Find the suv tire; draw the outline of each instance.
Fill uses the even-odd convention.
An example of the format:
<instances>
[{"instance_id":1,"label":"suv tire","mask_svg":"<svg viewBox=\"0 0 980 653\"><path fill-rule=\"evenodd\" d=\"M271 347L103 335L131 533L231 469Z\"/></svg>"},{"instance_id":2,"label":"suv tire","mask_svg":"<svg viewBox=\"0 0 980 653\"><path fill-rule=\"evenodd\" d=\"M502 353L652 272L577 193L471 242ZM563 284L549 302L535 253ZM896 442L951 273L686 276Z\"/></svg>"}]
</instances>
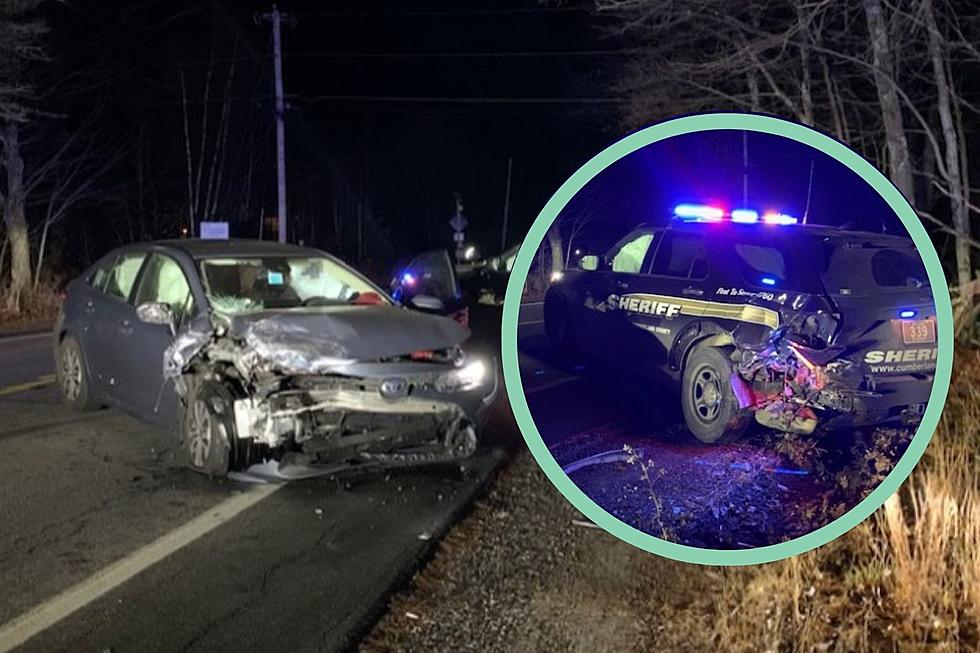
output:
<instances>
[{"instance_id":1,"label":"suv tire","mask_svg":"<svg viewBox=\"0 0 980 653\"><path fill-rule=\"evenodd\" d=\"M687 426L696 439L708 445L734 440L745 431L749 423L751 411L740 408L729 379L733 371L732 363L724 350L709 346L698 346L689 354L683 373L681 392L682 409Z\"/></svg>"},{"instance_id":2,"label":"suv tire","mask_svg":"<svg viewBox=\"0 0 980 653\"><path fill-rule=\"evenodd\" d=\"M569 357L578 354L578 346L572 323L563 301L559 300L546 301L544 309L545 319L545 330L553 349L562 356Z\"/></svg>"}]
</instances>

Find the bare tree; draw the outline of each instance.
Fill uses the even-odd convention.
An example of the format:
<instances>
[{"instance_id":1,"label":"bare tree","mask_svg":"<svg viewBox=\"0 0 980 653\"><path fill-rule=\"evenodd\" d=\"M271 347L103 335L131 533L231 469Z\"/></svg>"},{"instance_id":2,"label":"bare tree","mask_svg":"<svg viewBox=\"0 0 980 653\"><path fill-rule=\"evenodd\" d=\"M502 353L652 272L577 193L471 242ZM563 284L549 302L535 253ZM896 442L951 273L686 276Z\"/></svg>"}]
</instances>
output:
<instances>
[{"instance_id":1,"label":"bare tree","mask_svg":"<svg viewBox=\"0 0 980 653\"><path fill-rule=\"evenodd\" d=\"M978 245L971 232L971 214L980 210L972 203L967 161L971 135L964 120L980 115L980 107L967 96L965 82L980 68L980 50L970 36L980 30L980 13L975 7L953 6L945 0L922 0L894 3L875 0L847 3L818 0L749 0L734 6L721 0L692 0L683 3L648 0L596 0L597 12L615 17L607 29L613 35L639 40L636 57L624 66L615 87L631 99L624 118L632 126L677 113L709 109L744 108L787 115L831 132L886 168L893 182L929 224L956 237L957 282L962 286L972 279L971 249Z\"/></svg>"},{"instance_id":2,"label":"bare tree","mask_svg":"<svg viewBox=\"0 0 980 653\"><path fill-rule=\"evenodd\" d=\"M5 303L6 309L16 313L20 311L23 297L29 286L31 276L29 236L25 208L24 165L21 150L21 128L32 116L31 100L34 92L31 77L31 66L46 57L40 44L47 27L34 15L41 0L10 0L0 4L0 120L3 124L0 133L0 145L3 149L1 160L6 171L6 190L0 196L3 201L3 210L11 259L11 281Z\"/></svg>"}]
</instances>

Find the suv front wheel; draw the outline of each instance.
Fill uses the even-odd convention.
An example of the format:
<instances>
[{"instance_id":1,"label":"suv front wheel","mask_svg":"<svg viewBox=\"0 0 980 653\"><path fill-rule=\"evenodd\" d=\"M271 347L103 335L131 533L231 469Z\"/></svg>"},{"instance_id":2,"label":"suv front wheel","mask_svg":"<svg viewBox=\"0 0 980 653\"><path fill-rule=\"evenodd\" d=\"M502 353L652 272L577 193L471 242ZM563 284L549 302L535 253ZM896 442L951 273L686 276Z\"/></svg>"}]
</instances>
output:
<instances>
[{"instance_id":1,"label":"suv front wheel","mask_svg":"<svg viewBox=\"0 0 980 653\"><path fill-rule=\"evenodd\" d=\"M748 426L751 412L740 408L730 382L733 369L731 361L723 350L709 346L698 346L689 356L684 369L682 384L682 408L687 427L700 442L710 444L733 440L743 433Z\"/></svg>"}]
</instances>

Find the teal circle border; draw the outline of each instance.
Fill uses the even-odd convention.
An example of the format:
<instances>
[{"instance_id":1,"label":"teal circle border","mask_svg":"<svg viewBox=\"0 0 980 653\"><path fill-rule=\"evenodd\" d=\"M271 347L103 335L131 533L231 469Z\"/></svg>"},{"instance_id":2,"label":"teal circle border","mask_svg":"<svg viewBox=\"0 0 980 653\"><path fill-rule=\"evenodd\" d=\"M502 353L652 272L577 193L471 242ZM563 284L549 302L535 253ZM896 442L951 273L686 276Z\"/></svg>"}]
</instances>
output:
<instances>
[{"instance_id":1,"label":"teal circle border","mask_svg":"<svg viewBox=\"0 0 980 653\"><path fill-rule=\"evenodd\" d=\"M622 540L651 553L679 561L707 565L746 565L772 562L803 553L825 544L842 535L868 517L899 489L923 454L939 422L951 378L953 359L953 317L948 287L938 255L928 235L908 201L886 177L862 156L832 137L800 124L772 116L738 113L704 113L675 118L634 132L603 150L575 172L550 199L535 220L520 248L506 290L502 319L501 338L502 370L509 400L518 425L534 458L552 483L581 513L603 529ZM899 217L911 236L924 263L936 303L938 346L937 366L929 401L922 420L906 452L885 479L862 501L836 520L796 539L752 549L738 550L703 549L666 541L634 528L608 513L578 488L562 470L546 446L532 418L524 392L519 369L517 345L519 307L523 289L535 253L551 224L571 198L600 172L621 158L647 145L679 135L711 130L744 130L782 136L813 147L834 158L860 176L882 196Z\"/></svg>"}]
</instances>

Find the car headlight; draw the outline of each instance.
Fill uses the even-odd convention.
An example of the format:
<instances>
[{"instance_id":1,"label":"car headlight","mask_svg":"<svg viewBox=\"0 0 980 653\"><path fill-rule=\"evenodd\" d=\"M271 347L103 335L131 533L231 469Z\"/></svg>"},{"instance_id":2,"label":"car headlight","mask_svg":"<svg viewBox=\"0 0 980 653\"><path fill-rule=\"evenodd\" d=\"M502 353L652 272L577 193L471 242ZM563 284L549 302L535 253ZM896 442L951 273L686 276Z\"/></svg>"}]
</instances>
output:
<instances>
[{"instance_id":1,"label":"car headlight","mask_svg":"<svg viewBox=\"0 0 980 653\"><path fill-rule=\"evenodd\" d=\"M441 375L437 382L437 389L441 392L455 392L471 390L480 386L487 376L487 366L481 359L466 359L461 366Z\"/></svg>"}]
</instances>

